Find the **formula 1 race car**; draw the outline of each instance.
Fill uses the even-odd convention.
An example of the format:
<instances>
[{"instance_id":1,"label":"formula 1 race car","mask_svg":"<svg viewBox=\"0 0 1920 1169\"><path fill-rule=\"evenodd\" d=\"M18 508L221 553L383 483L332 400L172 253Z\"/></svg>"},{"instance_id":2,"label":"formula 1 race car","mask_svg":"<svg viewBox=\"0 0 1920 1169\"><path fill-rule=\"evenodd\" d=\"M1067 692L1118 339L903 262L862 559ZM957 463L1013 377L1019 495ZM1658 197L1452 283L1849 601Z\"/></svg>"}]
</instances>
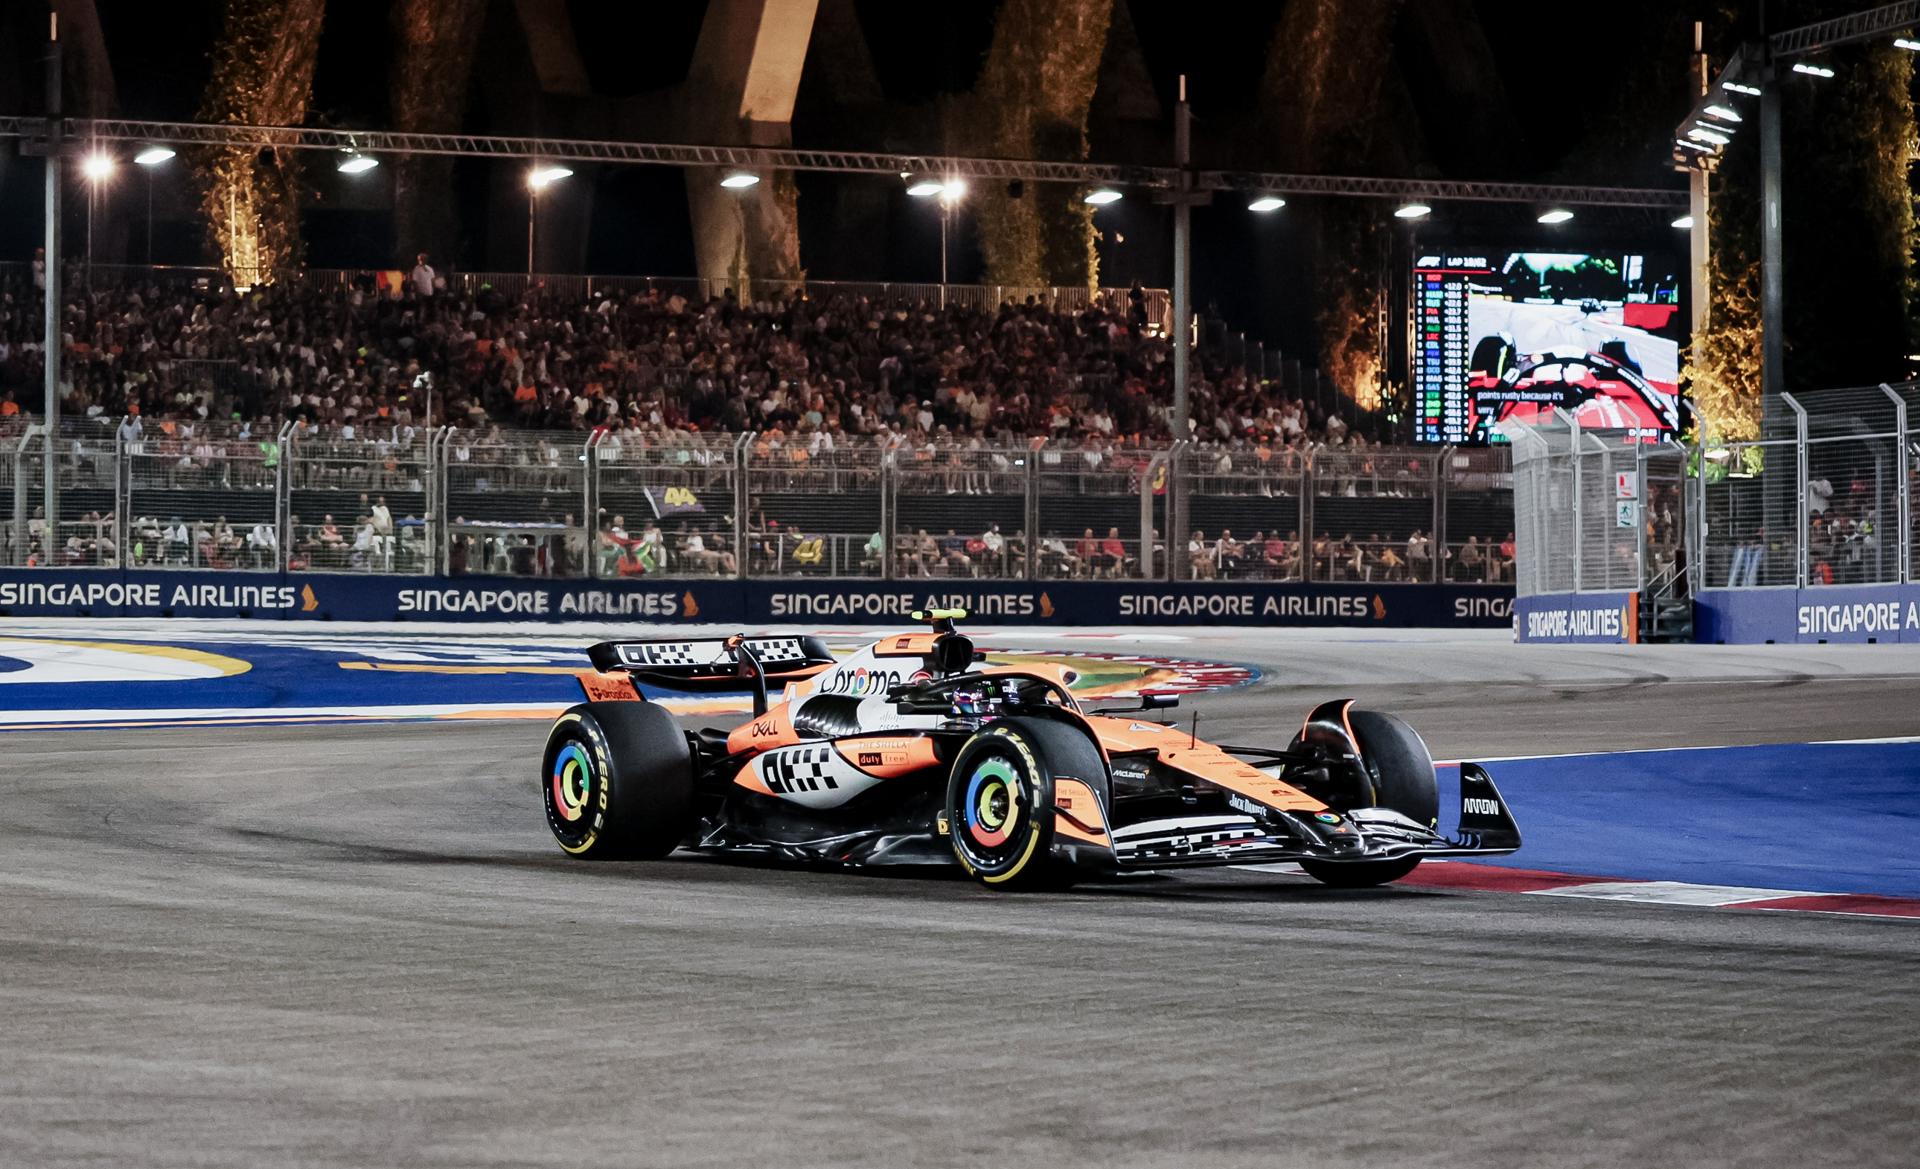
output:
<instances>
[{"instance_id":1,"label":"formula 1 race car","mask_svg":"<svg viewBox=\"0 0 1920 1169\"><path fill-rule=\"evenodd\" d=\"M1059 665L991 667L953 624L964 612L939 610L914 618L931 622L931 631L888 636L839 661L813 636L662 638L600 643L588 651L594 669L578 675L588 701L565 710L550 731L540 779L548 824L565 852L583 858L660 858L679 848L855 866L955 861L983 883L1002 888L1063 887L1082 875L1191 866L1291 862L1331 886L1370 886L1405 877L1426 857L1508 854L1521 845L1517 826L1491 779L1477 764L1462 764L1460 822L1455 838L1439 834L1435 766L1421 738L1401 720L1338 700L1317 705L1285 749L1215 745L1153 716L1177 700L1148 693L1131 709L1083 711L1070 691L1071 673ZM636 682L678 690L750 689L755 717L732 730L687 731L665 707L642 697ZM780 701L768 702L769 684L785 684Z\"/></svg>"}]
</instances>

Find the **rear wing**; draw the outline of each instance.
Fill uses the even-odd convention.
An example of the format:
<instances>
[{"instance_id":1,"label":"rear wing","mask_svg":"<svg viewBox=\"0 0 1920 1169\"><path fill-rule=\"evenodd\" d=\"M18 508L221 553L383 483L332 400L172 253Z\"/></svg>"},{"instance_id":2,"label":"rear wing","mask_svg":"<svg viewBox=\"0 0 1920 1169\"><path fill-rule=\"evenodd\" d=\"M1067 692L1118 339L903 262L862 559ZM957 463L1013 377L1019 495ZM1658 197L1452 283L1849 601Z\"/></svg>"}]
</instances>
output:
<instances>
[{"instance_id":1,"label":"rear wing","mask_svg":"<svg viewBox=\"0 0 1920 1169\"><path fill-rule=\"evenodd\" d=\"M730 689L739 686L742 675L737 655L728 638L683 638L665 637L603 642L591 646L587 652L594 667L602 673L623 672L665 687L687 689L714 688ZM757 660L768 682L777 684L808 677L833 664L836 660L817 636L765 636L740 639Z\"/></svg>"}]
</instances>

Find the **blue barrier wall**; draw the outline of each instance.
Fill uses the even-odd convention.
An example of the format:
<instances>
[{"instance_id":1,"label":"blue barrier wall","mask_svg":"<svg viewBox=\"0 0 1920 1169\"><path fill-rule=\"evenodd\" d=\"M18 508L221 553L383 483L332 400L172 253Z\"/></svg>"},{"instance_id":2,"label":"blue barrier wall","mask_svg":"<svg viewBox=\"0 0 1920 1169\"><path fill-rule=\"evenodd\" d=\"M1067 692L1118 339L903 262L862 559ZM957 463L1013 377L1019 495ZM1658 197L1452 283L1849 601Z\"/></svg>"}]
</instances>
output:
<instances>
[{"instance_id":1,"label":"blue barrier wall","mask_svg":"<svg viewBox=\"0 0 1920 1169\"><path fill-rule=\"evenodd\" d=\"M1846 585L1801 589L1789 587L1703 590L1695 597L1695 641L1710 643L1875 643L1900 642L1920 644L1920 584L1890 585Z\"/></svg>"},{"instance_id":2,"label":"blue barrier wall","mask_svg":"<svg viewBox=\"0 0 1920 1169\"><path fill-rule=\"evenodd\" d=\"M1516 640L1523 642L1613 644L1638 642L1638 594L1634 592L1588 593L1539 594L1517 599L1514 604Z\"/></svg>"},{"instance_id":3,"label":"blue barrier wall","mask_svg":"<svg viewBox=\"0 0 1920 1169\"><path fill-rule=\"evenodd\" d=\"M374 621L601 620L744 623L894 623L920 608L958 605L984 621L1002 624L1331 626L1378 627L1507 628L1513 617L1511 586L1382 584L1206 584L1105 581L1038 582L811 580L560 581L504 578L90 570L0 570L0 616L172 616Z\"/></svg>"}]
</instances>

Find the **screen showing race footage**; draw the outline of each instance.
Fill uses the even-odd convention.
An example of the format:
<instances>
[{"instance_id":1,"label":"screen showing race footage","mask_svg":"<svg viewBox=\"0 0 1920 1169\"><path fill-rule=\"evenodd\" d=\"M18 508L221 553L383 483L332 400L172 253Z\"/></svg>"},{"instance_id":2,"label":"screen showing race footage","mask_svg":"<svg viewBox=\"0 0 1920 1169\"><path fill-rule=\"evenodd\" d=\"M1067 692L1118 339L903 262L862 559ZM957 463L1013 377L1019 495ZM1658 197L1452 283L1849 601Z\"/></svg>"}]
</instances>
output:
<instances>
[{"instance_id":1,"label":"screen showing race footage","mask_svg":"<svg viewBox=\"0 0 1920 1169\"><path fill-rule=\"evenodd\" d=\"M1556 406L1576 417L1583 427L1625 430L1650 441L1679 428L1678 373L1683 328L1677 266L1636 254L1509 253L1422 255L1415 264L1412 349L1416 440L1431 443L1478 444L1504 441L1496 429L1503 421L1550 417Z\"/></svg>"}]
</instances>

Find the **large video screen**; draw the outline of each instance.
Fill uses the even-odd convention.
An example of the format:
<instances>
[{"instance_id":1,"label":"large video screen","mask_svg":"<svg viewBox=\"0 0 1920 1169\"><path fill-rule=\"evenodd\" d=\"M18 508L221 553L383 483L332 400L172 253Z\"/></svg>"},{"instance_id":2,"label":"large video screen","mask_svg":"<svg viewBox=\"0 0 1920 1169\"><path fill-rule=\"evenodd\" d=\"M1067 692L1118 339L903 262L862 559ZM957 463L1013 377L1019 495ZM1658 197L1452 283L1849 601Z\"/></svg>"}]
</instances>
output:
<instances>
[{"instance_id":1,"label":"large video screen","mask_svg":"<svg viewBox=\"0 0 1920 1169\"><path fill-rule=\"evenodd\" d=\"M1420 256L1414 268L1412 350L1416 439L1423 442L1473 444L1503 441L1494 428L1510 418L1528 422L1560 408L1575 416L1583 427L1623 429L1649 441L1675 431L1680 423L1677 387L1682 329L1678 266L1637 255L1516 252Z\"/></svg>"}]
</instances>

